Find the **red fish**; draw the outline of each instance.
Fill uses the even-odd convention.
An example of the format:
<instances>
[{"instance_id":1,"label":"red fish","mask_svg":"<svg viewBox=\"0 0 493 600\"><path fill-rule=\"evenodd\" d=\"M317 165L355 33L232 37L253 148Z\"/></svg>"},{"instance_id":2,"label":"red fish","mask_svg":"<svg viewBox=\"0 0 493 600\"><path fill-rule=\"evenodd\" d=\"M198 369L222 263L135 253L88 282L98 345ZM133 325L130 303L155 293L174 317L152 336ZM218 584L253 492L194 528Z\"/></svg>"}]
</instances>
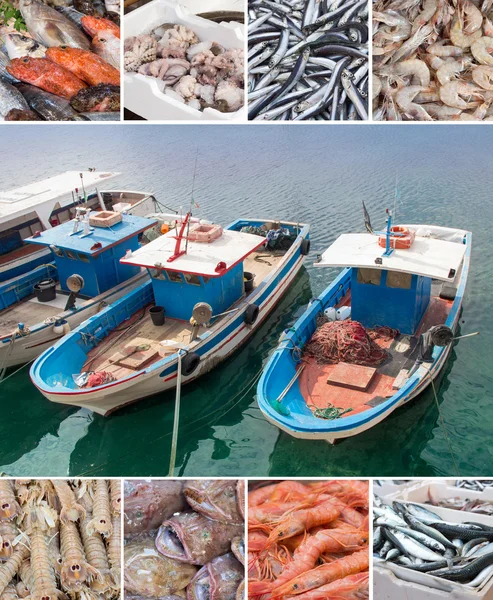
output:
<instances>
[{"instance_id":1,"label":"red fish","mask_svg":"<svg viewBox=\"0 0 493 600\"><path fill-rule=\"evenodd\" d=\"M6 68L11 75L24 82L29 83L56 95L69 99L82 89L88 86L70 71L46 58L23 57L14 59L11 62Z\"/></svg>"},{"instance_id":2,"label":"red fish","mask_svg":"<svg viewBox=\"0 0 493 600\"><path fill-rule=\"evenodd\" d=\"M100 57L89 51L64 46L47 48L46 57L61 66L69 70L82 80L93 86L103 83L105 84L120 85L120 71L107 63Z\"/></svg>"},{"instance_id":3,"label":"red fish","mask_svg":"<svg viewBox=\"0 0 493 600\"><path fill-rule=\"evenodd\" d=\"M99 33L106 31L111 33L120 39L120 28L116 24L109 20L102 17L87 15L81 18L81 23L84 29L88 35L92 38Z\"/></svg>"}]
</instances>

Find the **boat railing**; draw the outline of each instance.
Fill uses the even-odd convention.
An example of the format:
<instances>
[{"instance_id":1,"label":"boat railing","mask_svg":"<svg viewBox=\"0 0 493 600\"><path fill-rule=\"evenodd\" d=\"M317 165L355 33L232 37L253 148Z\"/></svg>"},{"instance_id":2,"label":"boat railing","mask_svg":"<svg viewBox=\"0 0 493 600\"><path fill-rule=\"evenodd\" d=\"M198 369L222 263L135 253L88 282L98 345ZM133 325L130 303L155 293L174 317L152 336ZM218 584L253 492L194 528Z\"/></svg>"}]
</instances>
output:
<instances>
[{"instance_id":1,"label":"boat railing","mask_svg":"<svg viewBox=\"0 0 493 600\"><path fill-rule=\"evenodd\" d=\"M34 286L44 279L51 278L58 281L58 275L57 270L54 264L49 263L35 268L33 271L9 281L0 284L0 310L4 310L10 306L19 302L23 299L34 293Z\"/></svg>"}]
</instances>

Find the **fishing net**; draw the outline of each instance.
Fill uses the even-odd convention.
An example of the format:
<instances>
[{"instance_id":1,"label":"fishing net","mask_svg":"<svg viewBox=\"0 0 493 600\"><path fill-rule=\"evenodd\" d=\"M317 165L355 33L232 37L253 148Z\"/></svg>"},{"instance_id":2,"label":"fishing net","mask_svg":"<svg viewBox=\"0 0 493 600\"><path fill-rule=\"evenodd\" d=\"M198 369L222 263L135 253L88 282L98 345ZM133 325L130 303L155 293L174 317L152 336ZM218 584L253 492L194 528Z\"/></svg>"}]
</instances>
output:
<instances>
[{"instance_id":1,"label":"fishing net","mask_svg":"<svg viewBox=\"0 0 493 600\"><path fill-rule=\"evenodd\" d=\"M272 229L268 231L264 230L262 227L250 226L243 226L240 231L243 232L261 236L267 238L266 248L271 250L282 251L288 250L296 239L297 235L286 228Z\"/></svg>"},{"instance_id":2,"label":"fishing net","mask_svg":"<svg viewBox=\"0 0 493 600\"><path fill-rule=\"evenodd\" d=\"M353 411L353 408L349 408L345 409L343 408L337 407L330 403L329 402L327 407L321 408L314 405L307 405L310 409L315 417L324 419L329 420L334 420L339 418L345 414Z\"/></svg>"},{"instance_id":3,"label":"fishing net","mask_svg":"<svg viewBox=\"0 0 493 600\"><path fill-rule=\"evenodd\" d=\"M399 335L399 331L385 326L366 330L362 324L355 320L325 322L317 329L305 347L306 354L315 357L318 363L333 363L342 362L375 367L383 363L389 357L389 353L378 345L375 340L380 339L393 340Z\"/></svg>"}]
</instances>

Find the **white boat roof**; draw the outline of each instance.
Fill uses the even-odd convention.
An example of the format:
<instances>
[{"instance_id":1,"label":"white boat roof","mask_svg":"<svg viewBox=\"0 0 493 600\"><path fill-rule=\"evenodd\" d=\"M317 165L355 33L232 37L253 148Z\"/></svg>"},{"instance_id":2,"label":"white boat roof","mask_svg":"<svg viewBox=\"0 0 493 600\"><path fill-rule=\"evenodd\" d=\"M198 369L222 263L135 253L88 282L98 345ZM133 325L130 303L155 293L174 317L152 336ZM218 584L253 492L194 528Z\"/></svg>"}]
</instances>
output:
<instances>
[{"instance_id":1,"label":"white boat roof","mask_svg":"<svg viewBox=\"0 0 493 600\"><path fill-rule=\"evenodd\" d=\"M77 188L82 192L82 185L80 176L82 172L84 187L88 193L90 188L120 175L120 173L84 170L86 171L70 171L5 192L0 192L0 223L4 223L34 211L45 226L49 227L48 219L55 205L58 201L61 207L72 202L71 192Z\"/></svg>"},{"instance_id":2,"label":"white boat roof","mask_svg":"<svg viewBox=\"0 0 493 600\"><path fill-rule=\"evenodd\" d=\"M356 234L343 234L322 254L320 262L316 263L316 267L342 267L371 268L409 273L450 282L454 280L455 276L449 277L451 269L458 272L466 250L466 244L428 237L416 236L415 240L410 249L395 249L389 257L382 256L386 250L378 245L378 236L367 233L360 233ZM377 258L381 258L382 264L374 263Z\"/></svg>"},{"instance_id":3,"label":"white boat roof","mask_svg":"<svg viewBox=\"0 0 493 600\"><path fill-rule=\"evenodd\" d=\"M217 239L209 243L188 241L187 253L170 262L167 262L170 257L174 255L177 231L172 230L133 252L131 257L121 259L121 263L130 264L152 269L157 268L156 264L161 263L161 269L193 274L210 277L217 277L222 275L245 258L259 247L266 242L266 238L257 235L224 229L222 235ZM215 271L219 262L226 262L226 269L219 271ZM183 239L181 243L181 249L185 248L186 241Z\"/></svg>"}]
</instances>

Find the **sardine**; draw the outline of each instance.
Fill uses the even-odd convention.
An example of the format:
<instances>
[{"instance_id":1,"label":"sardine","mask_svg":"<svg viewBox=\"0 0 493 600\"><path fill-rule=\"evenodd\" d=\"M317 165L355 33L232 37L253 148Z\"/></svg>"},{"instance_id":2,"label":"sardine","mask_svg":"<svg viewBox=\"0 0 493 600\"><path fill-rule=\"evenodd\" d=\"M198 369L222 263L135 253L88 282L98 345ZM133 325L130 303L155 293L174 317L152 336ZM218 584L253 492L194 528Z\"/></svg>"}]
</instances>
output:
<instances>
[{"instance_id":1,"label":"sardine","mask_svg":"<svg viewBox=\"0 0 493 600\"><path fill-rule=\"evenodd\" d=\"M42 43L48 47L66 45L72 47L90 50L90 43L87 37L68 19L61 13L37 0L19 0L19 8L26 23L26 25L30 33L37 41Z\"/></svg>"},{"instance_id":2,"label":"sardine","mask_svg":"<svg viewBox=\"0 0 493 600\"><path fill-rule=\"evenodd\" d=\"M400 532L395 529L389 529L385 530L385 534L391 543L402 551L404 554L409 555L428 561L437 561L442 559L442 556L438 553L431 550L419 542Z\"/></svg>"}]
</instances>

